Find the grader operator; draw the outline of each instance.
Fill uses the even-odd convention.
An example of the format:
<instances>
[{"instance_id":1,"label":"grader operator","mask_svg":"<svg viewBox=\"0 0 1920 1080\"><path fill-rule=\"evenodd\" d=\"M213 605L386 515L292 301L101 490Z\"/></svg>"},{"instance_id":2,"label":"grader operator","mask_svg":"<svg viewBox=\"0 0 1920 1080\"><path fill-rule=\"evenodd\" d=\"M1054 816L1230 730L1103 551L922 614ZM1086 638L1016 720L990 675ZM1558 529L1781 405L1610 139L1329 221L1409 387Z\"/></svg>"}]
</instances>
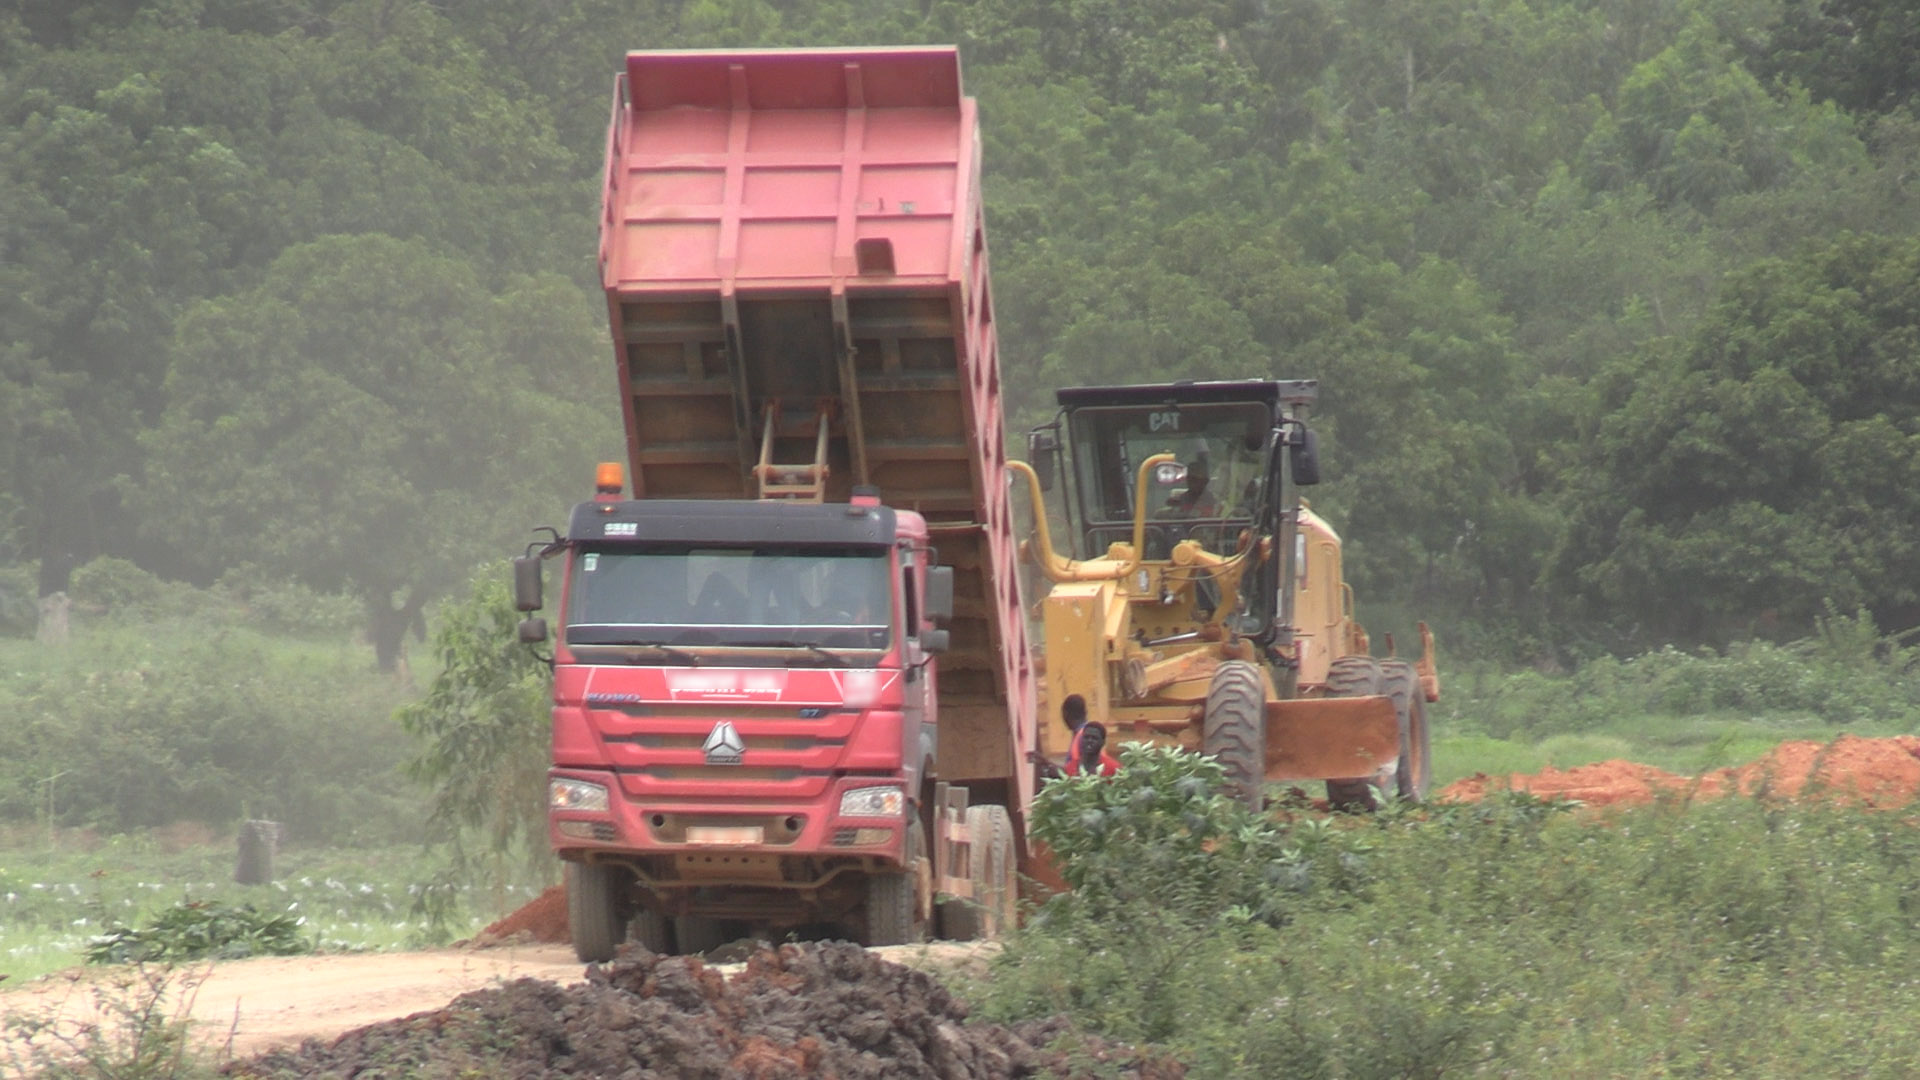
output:
<instances>
[{"instance_id":1,"label":"grader operator","mask_svg":"<svg viewBox=\"0 0 1920 1080\"><path fill-rule=\"evenodd\" d=\"M1382 796L1416 800L1426 795L1431 767L1425 705L1439 696L1430 633L1421 623L1421 660L1372 657L1367 633L1353 617L1352 592L1341 577L1339 536L1298 495L1319 479L1314 435L1305 422L1318 390L1313 381L1260 380L1062 389L1056 419L1030 433L1030 464L1011 463L1026 478L1036 514L1032 555L1051 585L1042 605L1045 675L1043 716L1059 713L1045 703L1081 702L1114 742L1147 740L1198 749L1221 760L1233 793L1257 808L1271 782L1323 781L1335 807L1372 807ZM1071 734L1049 723L1040 732L1045 755L1069 754ZM1049 517L1070 536L1071 554L1055 551ZM1044 502L1048 491L1065 492L1055 508Z\"/></svg>"}]
</instances>

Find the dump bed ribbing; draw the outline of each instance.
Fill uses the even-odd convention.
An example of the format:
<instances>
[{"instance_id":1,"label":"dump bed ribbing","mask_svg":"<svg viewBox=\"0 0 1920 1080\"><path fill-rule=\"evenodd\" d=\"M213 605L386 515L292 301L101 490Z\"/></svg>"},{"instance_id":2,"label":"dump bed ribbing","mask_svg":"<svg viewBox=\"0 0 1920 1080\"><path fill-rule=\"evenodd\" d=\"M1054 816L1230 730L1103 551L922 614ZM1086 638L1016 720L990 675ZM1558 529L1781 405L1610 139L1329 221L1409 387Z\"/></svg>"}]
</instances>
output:
<instances>
[{"instance_id":1,"label":"dump bed ribbing","mask_svg":"<svg viewBox=\"0 0 1920 1080\"><path fill-rule=\"evenodd\" d=\"M756 499L763 436L771 419L774 461L814 461L820 417L826 415L826 499L842 502L856 485L875 484L888 505L925 515L942 563L956 568L956 601L949 651L940 658L939 772L944 780L1007 780L1009 805L1023 807L1032 793L1023 750L1033 745L1033 675L1019 599L1004 473L1005 443L979 192L975 104L961 92L957 51L950 47L883 49L641 52L630 54L616 90L609 135L600 262L616 344L635 497Z\"/></svg>"}]
</instances>

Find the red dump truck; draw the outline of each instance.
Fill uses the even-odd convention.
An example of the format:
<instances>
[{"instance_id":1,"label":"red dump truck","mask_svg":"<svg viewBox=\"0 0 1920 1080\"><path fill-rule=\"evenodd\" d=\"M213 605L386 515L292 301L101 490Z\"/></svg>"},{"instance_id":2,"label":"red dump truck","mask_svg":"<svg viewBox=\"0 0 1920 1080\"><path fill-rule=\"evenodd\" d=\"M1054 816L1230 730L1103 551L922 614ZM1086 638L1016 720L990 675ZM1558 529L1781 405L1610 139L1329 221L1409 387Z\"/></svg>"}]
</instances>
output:
<instances>
[{"instance_id":1,"label":"red dump truck","mask_svg":"<svg viewBox=\"0 0 1920 1080\"><path fill-rule=\"evenodd\" d=\"M915 939L939 913L950 936L973 936L1010 917L1034 782L1035 688L1009 514L999 376L980 197L975 103L962 93L956 49L933 48L635 52L617 81L609 133L600 252L628 440L626 465L602 465L594 499L574 507L564 536L515 563L518 606L538 611L544 558L562 563L553 650L554 690L549 839L564 864L574 947L583 960L606 960L629 934L655 951L701 951L744 929L833 928L877 945ZM522 638L547 640L545 619L528 618Z\"/></svg>"}]
</instances>

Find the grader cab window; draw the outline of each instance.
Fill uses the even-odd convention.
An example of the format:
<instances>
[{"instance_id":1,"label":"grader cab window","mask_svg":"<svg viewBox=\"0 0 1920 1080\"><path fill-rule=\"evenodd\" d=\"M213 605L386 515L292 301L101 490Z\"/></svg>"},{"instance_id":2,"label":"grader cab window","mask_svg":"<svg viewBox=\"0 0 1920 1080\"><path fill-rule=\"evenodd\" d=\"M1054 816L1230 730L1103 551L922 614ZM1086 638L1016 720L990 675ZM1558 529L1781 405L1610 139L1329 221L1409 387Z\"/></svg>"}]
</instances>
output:
<instances>
[{"instance_id":1,"label":"grader cab window","mask_svg":"<svg viewBox=\"0 0 1920 1080\"><path fill-rule=\"evenodd\" d=\"M1147 484L1148 558L1164 557L1171 544L1190 536L1217 548L1224 536L1250 521L1266 484L1272 414L1263 403L1235 403L1079 408L1069 420L1073 455L1090 554L1098 554L1111 542L1129 538L1138 471L1144 460L1158 453L1173 453L1176 460L1156 467Z\"/></svg>"}]
</instances>

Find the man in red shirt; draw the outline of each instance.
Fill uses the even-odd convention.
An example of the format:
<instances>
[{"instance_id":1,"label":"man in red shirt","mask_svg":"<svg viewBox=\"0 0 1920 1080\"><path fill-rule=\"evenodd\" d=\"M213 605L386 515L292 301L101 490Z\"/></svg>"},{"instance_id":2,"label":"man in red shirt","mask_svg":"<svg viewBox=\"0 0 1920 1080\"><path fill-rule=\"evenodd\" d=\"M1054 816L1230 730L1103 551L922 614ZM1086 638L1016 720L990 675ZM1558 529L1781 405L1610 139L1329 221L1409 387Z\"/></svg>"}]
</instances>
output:
<instances>
[{"instance_id":1,"label":"man in red shirt","mask_svg":"<svg viewBox=\"0 0 1920 1080\"><path fill-rule=\"evenodd\" d=\"M1066 766L1067 775L1082 775L1095 774L1105 777L1116 775L1120 767L1119 761L1105 750L1107 735L1104 725L1096 721L1090 721L1080 727L1072 744Z\"/></svg>"}]
</instances>

